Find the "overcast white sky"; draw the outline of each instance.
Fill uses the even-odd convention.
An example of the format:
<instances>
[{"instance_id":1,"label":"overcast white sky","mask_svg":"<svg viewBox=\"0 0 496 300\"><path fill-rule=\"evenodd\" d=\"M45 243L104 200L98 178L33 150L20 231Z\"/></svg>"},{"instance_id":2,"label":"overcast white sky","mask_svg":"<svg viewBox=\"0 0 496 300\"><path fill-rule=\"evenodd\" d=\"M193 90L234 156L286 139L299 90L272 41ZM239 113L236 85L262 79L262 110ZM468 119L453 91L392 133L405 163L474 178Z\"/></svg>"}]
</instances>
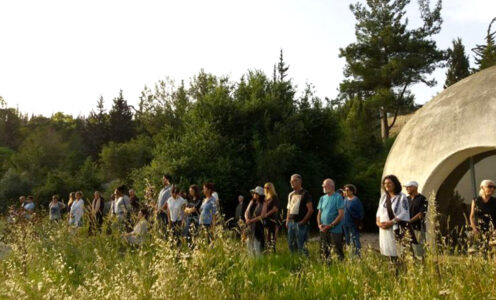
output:
<instances>
[{"instance_id":1,"label":"overcast white sky","mask_svg":"<svg viewBox=\"0 0 496 300\"><path fill-rule=\"evenodd\" d=\"M167 76L177 81L189 79L203 69L217 75L228 75L236 81L249 69L261 69L270 75L281 48L290 67L290 75L302 91L306 81L315 84L317 96L334 98L341 79L344 59L338 58L338 50L354 40L354 19L349 9L350 0L264 0L239 1L235 0L123 1L16 0L0 2L0 94L10 106L18 106L22 112L49 115L58 111L76 115L90 113L100 95L104 97L108 108L121 88L129 103L135 105L145 85L151 86ZM444 0L442 13L444 20L442 32L436 37L439 47L448 48L455 37L461 37L468 51L483 40L489 22L496 14L496 0ZM434 74L439 83L436 88L414 87L418 103L424 103L441 90L445 79L445 70L439 70ZM412 0L409 11L411 25L418 22L416 1Z\"/></svg>"}]
</instances>

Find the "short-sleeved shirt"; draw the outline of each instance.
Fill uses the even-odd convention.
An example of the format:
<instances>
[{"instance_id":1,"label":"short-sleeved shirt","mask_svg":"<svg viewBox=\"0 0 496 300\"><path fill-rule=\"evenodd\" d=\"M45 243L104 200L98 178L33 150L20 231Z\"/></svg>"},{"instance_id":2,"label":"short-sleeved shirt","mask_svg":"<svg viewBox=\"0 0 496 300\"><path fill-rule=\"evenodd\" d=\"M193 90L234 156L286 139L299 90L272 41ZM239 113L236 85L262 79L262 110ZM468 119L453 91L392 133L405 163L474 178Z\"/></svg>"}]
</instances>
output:
<instances>
[{"instance_id":1,"label":"short-sleeved shirt","mask_svg":"<svg viewBox=\"0 0 496 300\"><path fill-rule=\"evenodd\" d=\"M410 214L410 218L412 218L416 215L421 212L425 215L427 211L427 208L428 204L426 198L426 197L421 194L417 194L413 199L409 196L408 197L409 208ZM416 230L421 230L424 220L418 220L412 223L411 222L412 227Z\"/></svg>"},{"instance_id":2,"label":"short-sleeved shirt","mask_svg":"<svg viewBox=\"0 0 496 300\"><path fill-rule=\"evenodd\" d=\"M49 205L49 219L52 220L57 220L61 219L61 210L62 206L59 202L55 203L51 202Z\"/></svg>"},{"instance_id":3,"label":"short-sleeved shirt","mask_svg":"<svg viewBox=\"0 0 496 300\"><path fill-rule=\"evenodd\" d=\"M164 206L167 201L171 196L171 185L165 186L167 187L162 188L159 194L157 204L157 211L158 213L163 206Z\"/></svg>"},{"instance_id":4,"label":"short-sleeved shirt","mask_svg":"<svg viewBox=\"0 0 496 300\"><path fill-rule=\"evenodd\" d=\"M320 220L322 225L328 225L332 223L336 219L339 214L339 210L344 210L344 202L343 197L339 194L335 192L331 195L326 194L321 197L317 208L321 213L321 218ZM340 222L330 229L330 232L335 233L342 233L342 226L343 220L340 220Z\"/></svg>"},{"instance_id":5,"label":"short-sleeved shirt","mask_svg":"<svg viewBox=\"0 0 496 300\"><path fill-rule=\"evenodd\" d=\"M194 208L196 209L195 212L189 215L191 217L199 217L201 205L202 205L202 200L201 198L197 199L196 200L191 198L192 199L188 199L187 208Z\"/></svg>"},{"instance_id":6,"label":"short-sleeved shirt","mask_svg":"<svg viewBox=\"0 0 496 300\"><path fill-rule=\"evenodd\" d=\"M211 224L213 220L213 216L214 216L216 212L215 197L211 197L204 200L200 208L200 218L199 223L202 225L209 225Z\"/></svg>"},{"instance_id":7,"label":"short-sleeved shirt","mask_svg":"<svg viewBox=\"0 0 496 300\"><path fill-rule=\"evenodd\" d=\"M308 211L307 204L312 202L311 196L309 192L303 189L298 192L294 191L288 195L288 201L287 208L289 216L289 220L292 220L296 222L299 222L303 220Z\"/></svg>"},{"instance_id":8,"label":"short-sleeved shirt","mask_svg":"<svg viewBox=\"0 0 496 300\"><path fill-rule=\"evenodd\" d=\"M175 199L172 197L170 197L167 202L169 213L170 211L170 217L172 222L182 221L184 216L184 213L182 209L186 204L188 202L181 197L179 197Z\"/></svg>"}]
</instances>

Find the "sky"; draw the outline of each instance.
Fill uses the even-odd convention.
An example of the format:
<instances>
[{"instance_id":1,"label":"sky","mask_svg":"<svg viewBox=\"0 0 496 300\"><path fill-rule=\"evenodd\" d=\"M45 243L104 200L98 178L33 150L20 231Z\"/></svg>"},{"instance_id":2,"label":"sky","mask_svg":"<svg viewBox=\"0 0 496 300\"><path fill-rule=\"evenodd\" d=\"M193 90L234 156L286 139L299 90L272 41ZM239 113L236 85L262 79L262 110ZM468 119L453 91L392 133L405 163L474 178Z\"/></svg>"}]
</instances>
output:
<instances>
[{"instance_id":1,"label":"sky","mask_svg":"<svg viewBox=\"0 0 496 300\"><path fill-rule=\"evenodd\" d=\"M343 76L344 59L338 57L339 49L354 41L354 18L348 6L358 0L256 0L244 1L236 0L126 1L101 0L95 1L16 0L12 1L0 1L0 94L11 107L18 107L22 113L50 115L59 111L75 115L86 115L94 108L99 97L103 96L108 110L121 89L129 104L136 105L145 85L151 87L160 80L168 78L186 83L202 69L216 75L227 75L235 82L249 70L261 70L270 76L282 48L285 60L290 67L289 74L301 93L307 82L315 86L316 96L334 98ZM442 15L444 20L442 31L434 38L440 48L449 48L454 38L461 37L468 53L476 44L482 43L490 21L496 14L496 0L444 0ZM432 76L438 80L438 85L432 88L419 85L412 87L417 103L422 105L442 90L446 70L438 69ZM417 0L413 0L408 7L409 25L414 26L419 24Z\"/></svg>"}]
</instances>

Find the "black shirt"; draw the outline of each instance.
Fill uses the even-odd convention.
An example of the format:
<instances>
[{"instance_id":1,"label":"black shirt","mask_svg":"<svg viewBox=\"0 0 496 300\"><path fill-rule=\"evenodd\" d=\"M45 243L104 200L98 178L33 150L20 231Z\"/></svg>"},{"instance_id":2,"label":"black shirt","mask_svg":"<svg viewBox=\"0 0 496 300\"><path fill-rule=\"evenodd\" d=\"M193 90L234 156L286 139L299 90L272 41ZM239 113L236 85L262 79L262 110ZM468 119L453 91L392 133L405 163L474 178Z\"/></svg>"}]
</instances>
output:
<instances>
[{"instance_id":1,"label":"black shirt","mask_svg":"<svg viewBox=\"0 0 496 300\"><path fill-rule=\"evenodd\" d=\"M491 227L491 222L493 227L496 226L496 198L492 197L489 198L488 202L483 201L482 197L477 197L475 200L475 213L476 221L478 226L481 231L488 231Z\"/></svg>"},{"instance_id":2,"label":"black shirt","mask_svg":"<svg viewBox=\"0 0 496 300\"><path fill-rule=\"evenodd\" d=\"M273 196L275 197L271 198L267 205L267 213L271 211L274 207L280 208L279 200L277 196ZM273 222L277 222L278 220L278 218L279 212L276 212L265 218Z\"/></svg>"},{"instance_id":3,"label":"black shirt","mask_svg":"<svg viewBox=\"0 0 496 300\"><path fill-rule=\"evenodd\" d=\"M426 199L426 197L421 194L417 194L413 199L409 196L408 195L409 210L410 214L410 218L412 218L416 215L421 212L424 214L424 218L411 223L413 228L416 230L421 230L422 226L424 222L425 215L427 211L428 203Z\"/></svg>"},{"instance_id":4,"label":"black shirt","mask_svg":"<svg viewBox=\"0 0 496 300\"><path fill-rule=\"evenodd\" d=\"M312 202L311 196L309 192L303 189L298 192L292 191L288 196L288 207L289 220L292 220L296 222L299 222L303 220L308 211L307 204Z\"/></svg>"}]
</instances>

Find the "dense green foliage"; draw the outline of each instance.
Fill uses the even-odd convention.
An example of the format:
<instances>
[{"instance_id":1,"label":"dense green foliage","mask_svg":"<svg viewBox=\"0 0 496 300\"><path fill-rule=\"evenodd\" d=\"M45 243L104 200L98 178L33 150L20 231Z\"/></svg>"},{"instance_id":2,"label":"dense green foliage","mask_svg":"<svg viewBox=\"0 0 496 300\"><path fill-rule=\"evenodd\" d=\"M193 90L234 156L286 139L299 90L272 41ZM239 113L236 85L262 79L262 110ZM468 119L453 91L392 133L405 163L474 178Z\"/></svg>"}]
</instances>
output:
<instances>
[{"instance_id":1,"label":"dense green foliage","mask_svg":"<svg viewBox=\"0 0 496 300\"><path fill-rule=\"evenodd\" d=\"M475 55L475 63L478 67L473 71L479 71L492 66L496 65L496 31L492 31L492 26L496 21L496 16L489 24L485 38L485 43L477 46L472 50Z\"/></svg>"},{"instance_id":2,"label":"dense green foliage","mask_svg":"<svg viewBox=\"0 0 496 300\"><path fill-rule=\"evenodd\" d=\"M411 0L368 0L365 4L359 3L349 6L357 22L355 28L356 41L341 49L340 54L346 61L344 72L346 79L340 84L340 97L347 101L361 101L365 103L359 105L361 109L368 111L376 118L381 114L382 126L381 136L385 142L389 137L389 132L395 121L397 115L402 111L412 111L414 97L410 92L410 86L419 83L424 83L429 86L435 86L436 80L427 78L440 64L445 58L444 52L438 49L432 36L440 32L442 20L441 15L441 1L438 1L432 11L429 5L430 1L424 0L418 1L421 18L423 22L420 27L412 29L407 28L408 22L405 8ZM395 117L390 124L388 120L388 113Z\"/></svg>"},{"instance_id":3,"label":"dense green foliage","mask_svg":"<svg viewBox=\"0 0 496 300\"><path fill-rule=\"evenodd\" d=\"M453 44L452 48L448 49L448 70L446 74L446 80L444 86L446 88L457 82L470 75L470 71L469 58L465 53L465 48L460 37L457 39L453 40Z\"/></svg>"}]
</instances>

